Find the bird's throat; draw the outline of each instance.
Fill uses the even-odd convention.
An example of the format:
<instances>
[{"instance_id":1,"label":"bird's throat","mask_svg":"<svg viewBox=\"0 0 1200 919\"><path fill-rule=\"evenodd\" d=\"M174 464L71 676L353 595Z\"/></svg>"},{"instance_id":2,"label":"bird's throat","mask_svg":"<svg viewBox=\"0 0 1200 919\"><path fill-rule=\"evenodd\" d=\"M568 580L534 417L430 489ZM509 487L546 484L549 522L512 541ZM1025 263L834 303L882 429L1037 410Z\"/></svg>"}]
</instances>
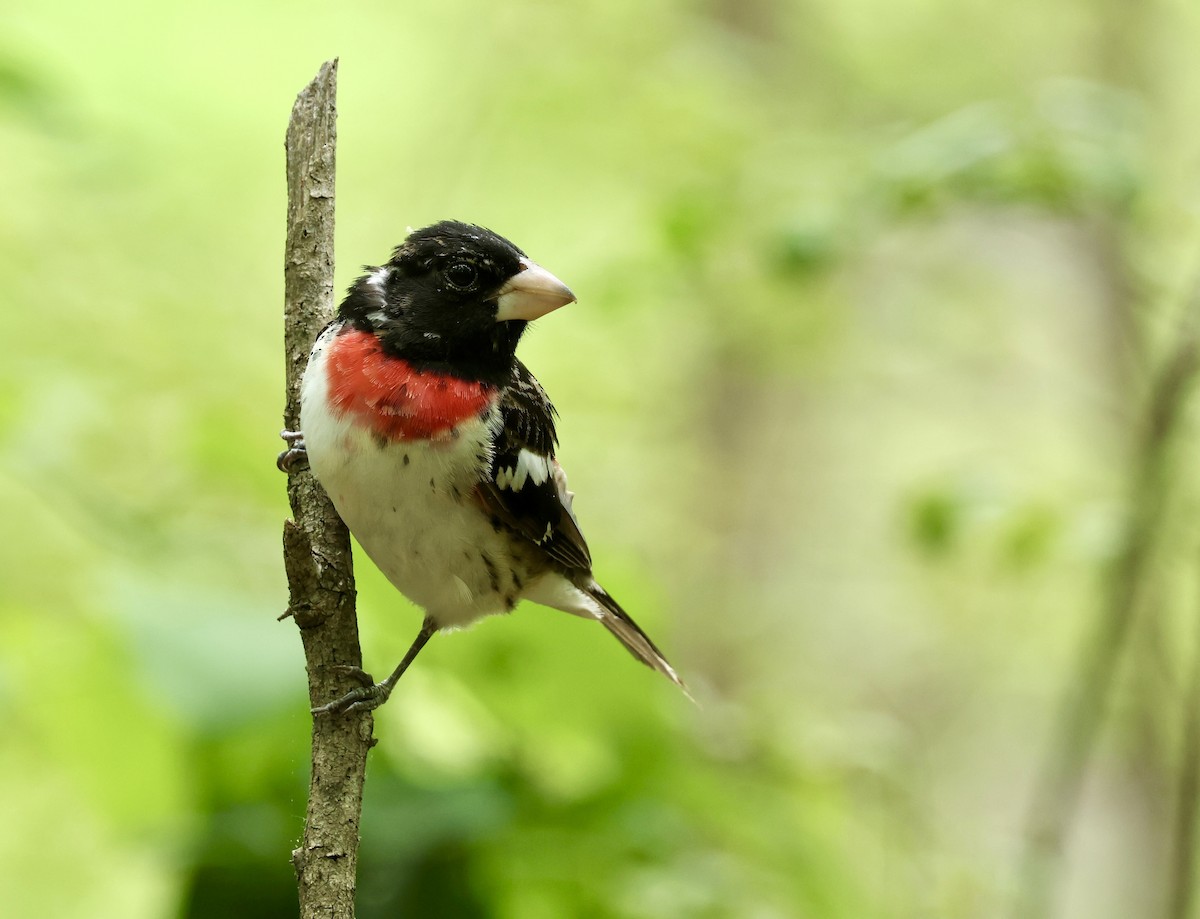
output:
<instances>
[{"instance_id":1,"label":"bird's throat","mask_svg":"<svg viewBox=\"0 0 1200 919\"><path fill-rule=\"evenodd\" d=\"M380 437L389 440L434 439L448 435L461 423L487 413L498 398L498 390L494 385L429 370L417 370L406 360L386 354L377 335L349 327L329 345L326 364L331 407L337 412L352 415Z\"/></svg>"}]
</instances>

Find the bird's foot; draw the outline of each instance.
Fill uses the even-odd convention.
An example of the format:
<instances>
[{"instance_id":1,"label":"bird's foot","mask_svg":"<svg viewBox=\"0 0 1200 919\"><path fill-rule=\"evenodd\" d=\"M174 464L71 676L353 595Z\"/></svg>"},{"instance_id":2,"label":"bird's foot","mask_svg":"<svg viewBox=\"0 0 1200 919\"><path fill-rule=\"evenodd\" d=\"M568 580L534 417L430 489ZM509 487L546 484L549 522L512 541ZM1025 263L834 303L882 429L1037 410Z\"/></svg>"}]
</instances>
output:
<instances>
[{"instance_id":1,"label":"bird's foot","mask_svg":"<svg viewBox=\"0 0 1200 919\"><path fill-rule=\"evenodd\" d=\"M375 684L370 674L355 666L337 665L334 670L358 682L360 686L333 701L311 709L313 715L329 714L333 715L359 711L370 711L382 705L388 698L397 682L437 629L436 621L426 615L420 631L402 660L385 680Z\"/></svg>"},{"instance_id":2,"label":"bird's foot","mask_svg":"<svg viewBox=\"0 0 1200 919\"><path fill-rule=\"evenodd\" d=\"M306 447L303 438L303 432L283 430L279 433L281 437L288 445L288 449L277 456L277 467L282 471L288 474L294 474L308 467L308 460Z\"/></svg>"},{"instance_id":3,"label":"bird's foot","mask_svg":"<svg viewBox=\"0 0 1200 919\"><path fill-rule=\"evenodd\" d=\"M395 682L386 680L379 683L375 682L370 674L360 668L349 666L337 666L336 671L353 679L360 683L359 687L328 703L311 709L312 715L335 715L361 711L371 711L383 704L391 694Z\"/></svg>"}]
</instances>

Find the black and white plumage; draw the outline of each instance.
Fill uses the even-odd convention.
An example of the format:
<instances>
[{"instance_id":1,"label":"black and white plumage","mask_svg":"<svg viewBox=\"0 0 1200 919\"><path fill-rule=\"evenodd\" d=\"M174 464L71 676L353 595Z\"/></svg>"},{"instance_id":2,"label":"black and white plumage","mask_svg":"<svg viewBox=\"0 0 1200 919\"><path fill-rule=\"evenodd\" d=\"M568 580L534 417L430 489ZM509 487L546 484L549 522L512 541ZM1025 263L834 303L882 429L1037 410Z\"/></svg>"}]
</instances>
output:
<instances>
[{"instance_id":1,"label":"black and white plumage","mask_svg":"<svg viewBox=\"0 0 1200 919\"><path fill-rule=\"evenodd\" d=\"M656 646L592 576L590 552L575 517L565 474L556 457L555 410L542 387L514 353L528 322L574 300L572 292L508 241L483 227L448 220L411 233L386 265L371 269L352 286L335 319L315 343L302 385L301 441L280 458L290 468L303 454L358 542L394 586L426 611L423 627L405 659L385 681L364 686L318 709L324 713L373 708L385 700L404 670L435 631L463 626L489 614L511 612L522 598L603 623L633 655L683 688L682 682Z\"/></svg>"}]
</instances>

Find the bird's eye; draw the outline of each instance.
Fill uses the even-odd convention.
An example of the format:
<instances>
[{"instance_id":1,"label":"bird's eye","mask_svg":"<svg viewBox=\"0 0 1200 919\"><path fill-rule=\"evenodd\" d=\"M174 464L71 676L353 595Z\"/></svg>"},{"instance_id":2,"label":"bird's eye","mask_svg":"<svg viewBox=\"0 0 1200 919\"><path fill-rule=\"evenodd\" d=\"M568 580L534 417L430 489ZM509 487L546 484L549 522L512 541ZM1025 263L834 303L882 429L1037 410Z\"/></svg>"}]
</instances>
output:
<instances>
[{"instance_id":1,"label":"bird's eye","mask_svg":"<svg viewBox=\"0 0 1200 919\"><path fill-rule=\"evenodd\" d=\"M468 289L476 282L478 273L476 268L471 264L463 262L457 262L450 265L444 272L444 277L452 287L462 290Z\"/></svg>"}]
</instances>

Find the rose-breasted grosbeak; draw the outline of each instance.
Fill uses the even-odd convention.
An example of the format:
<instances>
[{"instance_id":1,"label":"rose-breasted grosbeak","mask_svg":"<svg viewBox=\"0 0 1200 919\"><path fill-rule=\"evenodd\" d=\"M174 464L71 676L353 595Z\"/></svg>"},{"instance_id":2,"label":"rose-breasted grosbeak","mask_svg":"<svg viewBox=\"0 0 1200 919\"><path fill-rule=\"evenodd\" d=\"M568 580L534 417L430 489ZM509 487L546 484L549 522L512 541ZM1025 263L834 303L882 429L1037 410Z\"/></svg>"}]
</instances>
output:
<instances>
[{"instance_id":1,"label":"rose-breasted grosbeak","mask_svg":"<svg viewBox=\"0 0 1200 919\"><path fill-rule=\"evenodd\" d=\"M304 456L358 542L394 586L426 612L421 630L400 665L379 684L358 671L363 686L315 710L321 713L371 709L383 703L402 674L435 631L462 626L488 614L511 612L522 598L600 622L639 660L684 687L658 648L592 576L590 553L575 517L564 471L556 459L555 410L542 387L514 353L528 322L575 300L569 289L507 240L480 226L446 221L412 232L383 267L372 268L351 287L334 321L322 331L313 348L302 384L301 433L283 432L293 447L280 456L281 467L292 469Z\"/></svg>"}]
</instances>

